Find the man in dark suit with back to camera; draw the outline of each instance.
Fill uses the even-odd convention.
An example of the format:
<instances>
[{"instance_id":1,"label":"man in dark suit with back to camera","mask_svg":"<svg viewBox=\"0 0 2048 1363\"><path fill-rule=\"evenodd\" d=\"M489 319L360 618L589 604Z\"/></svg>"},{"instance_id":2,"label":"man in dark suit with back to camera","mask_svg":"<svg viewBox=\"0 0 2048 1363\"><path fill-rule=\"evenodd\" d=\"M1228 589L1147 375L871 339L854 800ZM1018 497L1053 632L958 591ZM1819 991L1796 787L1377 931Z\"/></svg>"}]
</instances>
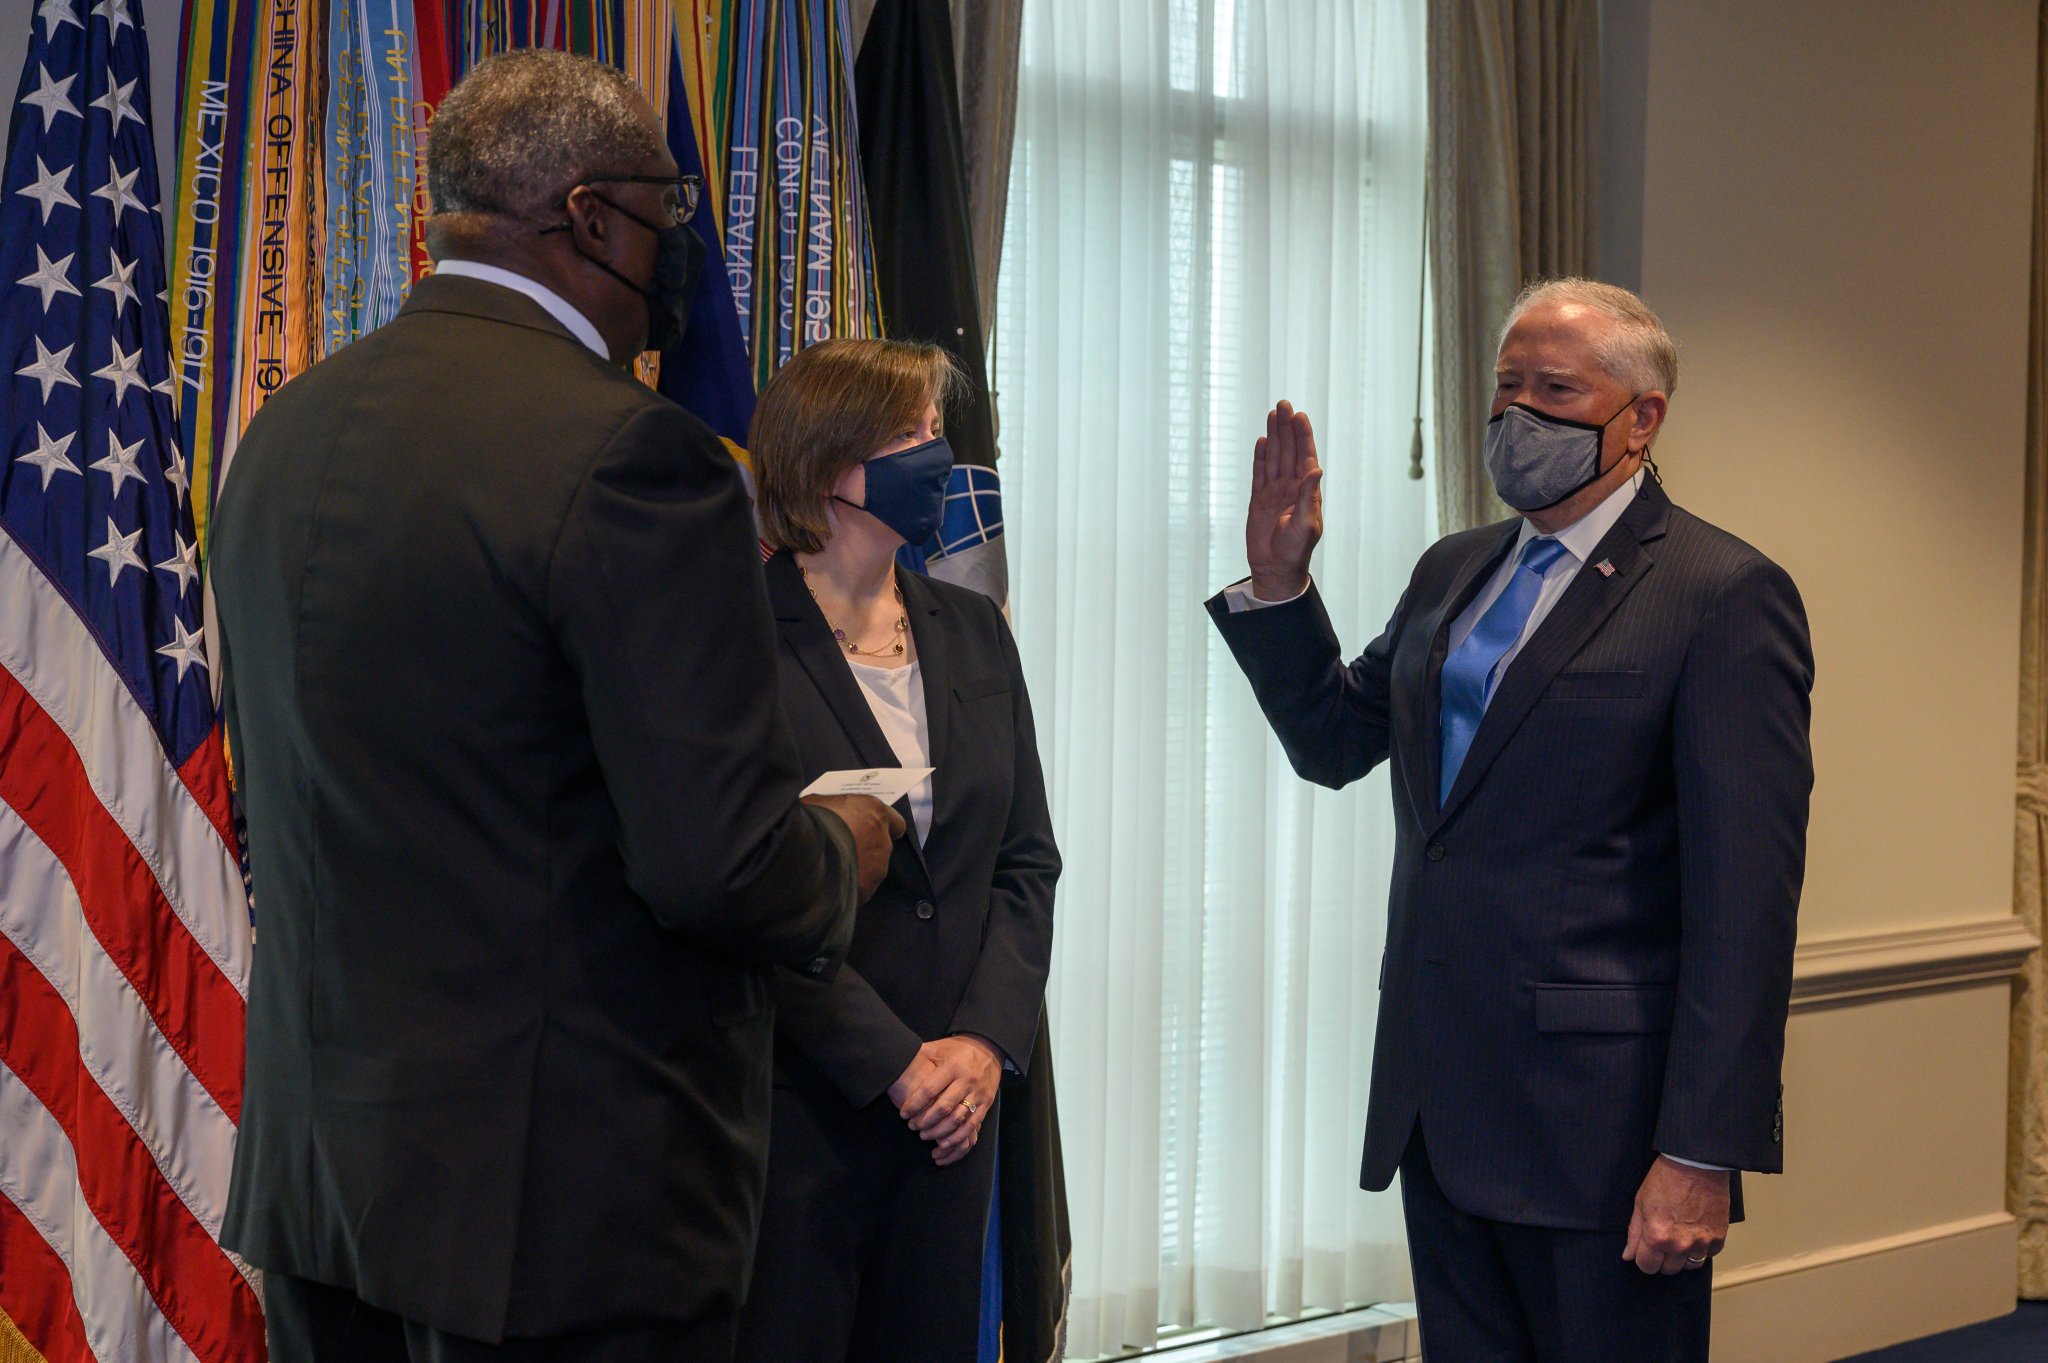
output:
<instances>
[{"instance_id":1,"label":"man in dark suit with back to camera","mask_svg":"<svg viewBox=\"0 0 2048 1363\"><path fill-rule=\"evenodd\" d=\"M829 977L849 944L855 906L882 878L901 819L867 798L799 803L797 753L775 701L775 648L748 501L734 464L708 430L621 367L678 333L689 293L695 185L680 180L649 108L620 72L557 52L517 52L480 64L442 105L431 127L429 242L438 265L392 322L286 385L249 424L219 508L214 555L228 723L247 814L259 930L249 1006L248 1082L223 1243L263 1270L273 1360L603 1363L728 1359L760 1214L770 1102L773 966Z\"/></svg>"},{"instance_id":2,"label":"man in dark suit with back to camera","mask_svg":"<svg viewBox=\"0 0 2048 1363\"><path fill-rule=\"evenodd\" d=\"M1246 535L1251 576L1208 604L1297 773L1336 788L1390 762L1396 841L1362 1184L1379 1191L1400 1171L1421 1326L1431 1362L1699 1363L1708 1357L1711 1262L1741 1211L1739 1172L1782 1170L1781 1066L1812 771L1807 729L1813 666L1803 606L1788 575L1755 549L1671 504L1648 457L1678 378L1675 347L1656 316L1625 289L1565 279L1526 290L1504 327L1485 455L1498 492L1522 517L1448 536L1423 554L1385 632L1348 666L1308 571L1321 530L1320 469L1307 417L1280 403L1258 445Z\"/></svg>"}]
</instances>

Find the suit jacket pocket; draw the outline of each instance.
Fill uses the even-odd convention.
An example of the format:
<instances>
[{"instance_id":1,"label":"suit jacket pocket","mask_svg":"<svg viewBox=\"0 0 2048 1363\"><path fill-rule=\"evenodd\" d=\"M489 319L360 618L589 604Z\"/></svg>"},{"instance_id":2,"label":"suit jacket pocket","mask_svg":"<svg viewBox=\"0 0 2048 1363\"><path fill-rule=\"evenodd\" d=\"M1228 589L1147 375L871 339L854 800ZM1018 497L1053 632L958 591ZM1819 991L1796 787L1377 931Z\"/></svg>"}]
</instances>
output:
<instances>
[{"instance_id":1,"label":"suit jacket pocket","mask_svg":"<svg viewBox=\"0 0 2048 1363\"><path fill-rule=\"evenodd\" d=\"M957 699L964 703L991 696L1008 695L1010 688L1009 678L1001 676L992 676L965 680L955 685L954 690Z\"/></svg>"},{"instance_id":2,"label":"suit jacket pocket","mask_svg":"<svg viewBox=\"0 0 2048 1363\"><path fill-rule=\"evenodd\" d=\"M1675 1009L1676 986L1667 984L1636 985L1537 983L1534 987L1536 1030L1545 1033L1591 1033L1624 1034L1659 1032L1670 1029Z\"/></svg>"},{"instance_id":3,"label":"suit jacket pocket","mask_svg":"<svg viewBox=\"0 0 2048 1363\"><path fill-rule=\"evenodd\" d=\"M1543 694L1547 698L1598 699L1640 698L1647 690L1648 672L1640 670L1621 671L1564 671L1555 675Z\"/></svg>"}]
</instances>

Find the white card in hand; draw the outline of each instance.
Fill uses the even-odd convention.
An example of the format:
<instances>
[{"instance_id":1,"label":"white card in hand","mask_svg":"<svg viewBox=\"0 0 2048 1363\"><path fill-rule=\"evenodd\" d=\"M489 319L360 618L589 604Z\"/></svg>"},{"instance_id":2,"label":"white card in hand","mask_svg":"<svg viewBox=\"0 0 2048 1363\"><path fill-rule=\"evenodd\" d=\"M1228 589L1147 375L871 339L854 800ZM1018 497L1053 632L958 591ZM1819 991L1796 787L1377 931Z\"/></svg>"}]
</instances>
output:
<instances>
[{"instance_id":1,"label":"white card in hand","mask_svg":"<svg viewBox=\"0 0 2048 1363\"><path fill-rule=\"evenodd\" d=\"M803 796L826 795L869 795L888 805L903 797L933 773L934 767L917 768L886 768L829 772L820 776L801 792Z\"/></svg>"}]
</instances>

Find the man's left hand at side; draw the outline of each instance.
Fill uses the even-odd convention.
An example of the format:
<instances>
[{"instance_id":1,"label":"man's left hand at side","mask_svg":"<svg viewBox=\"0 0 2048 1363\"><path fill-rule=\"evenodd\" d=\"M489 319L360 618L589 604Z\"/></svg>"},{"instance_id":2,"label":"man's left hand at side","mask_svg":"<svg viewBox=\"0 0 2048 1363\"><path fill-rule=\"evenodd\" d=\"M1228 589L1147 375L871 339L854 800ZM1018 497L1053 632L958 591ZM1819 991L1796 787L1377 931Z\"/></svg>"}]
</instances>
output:
<instances>
[{"instance_id":1,"label":"man's left hand at side","mask_svg":"<svg viewBox=\"0 0 2048 1363\"><path fill-rule=\"evenodd\" d=\"M1730 1173L1725 1170L1699 1169L1659 1156L1653 1163L1638 1192L1623 1257L1646 1274L1674 1274L1703 1267L1725 1244L1730 1218Z\"/></svg>"}]
</instances>

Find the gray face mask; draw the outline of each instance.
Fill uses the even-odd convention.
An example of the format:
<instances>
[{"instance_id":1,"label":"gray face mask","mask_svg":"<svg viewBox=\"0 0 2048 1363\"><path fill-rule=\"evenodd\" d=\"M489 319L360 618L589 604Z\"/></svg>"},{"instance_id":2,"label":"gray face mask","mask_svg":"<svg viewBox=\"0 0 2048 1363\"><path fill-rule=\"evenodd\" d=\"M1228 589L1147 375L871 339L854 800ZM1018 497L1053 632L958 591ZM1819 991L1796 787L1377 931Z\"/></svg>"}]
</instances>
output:
<instances>
[{"instance_id":1,"label":"gray face mask","mask_svg":"<svg viewBox=\"0 0 2048 1363\"><path fill-rule=\"evenodd\" d=\"M1602 476L1601 455L1605 427L1636 404L1639 393L1605 422L1593 424L1552 416L1520 403L1512 404L1489 421L1484 450L1485 461L1501 500L1519 512L1537 512L1559 504Z\"/></svg>"}]
</instances>

